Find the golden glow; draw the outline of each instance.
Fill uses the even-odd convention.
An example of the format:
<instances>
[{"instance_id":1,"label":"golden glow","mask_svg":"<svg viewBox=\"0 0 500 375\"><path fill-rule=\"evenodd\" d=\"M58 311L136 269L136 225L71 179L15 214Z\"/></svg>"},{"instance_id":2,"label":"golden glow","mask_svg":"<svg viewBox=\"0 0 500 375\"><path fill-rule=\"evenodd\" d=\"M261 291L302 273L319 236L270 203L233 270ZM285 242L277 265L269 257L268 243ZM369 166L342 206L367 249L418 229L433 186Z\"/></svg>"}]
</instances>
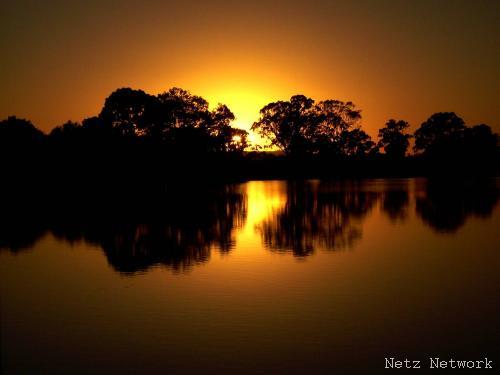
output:
<instances>
[{"instance_id":1,"label":"golden glow","mask_svg":"<svg viewBox=\"0 0 500 375\"><path fill-rule=\"evenodd\" d=\"M91 6L79 1L41 7L12 1L1 10L6 22L1 23L0 32L4 36L0 99L0 118L15 115L29 119L46 132L70 119L76 121L98 114L107 96L118 87L130 87L156 94L175 86L188 90L207 99L212 107L225 103L237 117L234 126L247 130L258 117L260 108L272 101L287 100L294 94L303 94L316 100L330 99L351 100L362 110L364 128L373 138L389 117L410 121L413 130L431 114L440 111L455 111L468 123L488 123L498 132L500 124L496 101L497 84L491 77L496 76L498 49L492 49L498 35L493 4L457 6L452 9L440 2L434 6L441 9L430 12L417 4L393 4L390 12L385 12L376 1L363 6L327 1L310 3L291 0L286 2L234 2L222 5L207 1L188 0L181 2L152 2L140 7L128 1L119 7ZM468 15L470 30L462 26L461 10ZM262 143L256 135L250 134L250 142ZM427 22L424 28L420 21L424 16Z\"/></svg>"},{"instance_id":2,"label":"golden glow","mask_svg":"<svg viewBox=\"0 0 500 375\"><path fill-rule=\"evenodd\" d=\"M277 77L272 78L272 73L263 65L256 65L242 61L230 69L224 69L216 64L224 62L215 60L214 65L209 65L203 68L203 71L195 72L186 79L186 84L180 85L187 88L194 94L202 96L209 102L210 108L214 108L220 103L226 104L236 117L231 126L245 130L249 132L248 140L250 144L263 146L269 143L250 130L251 126L259 117L259 110L270 102L288 98L295 93L285 82ZM156 87L152 92L160 92L165 88ZM214 75L220 78L215 82L211 79Z\"/></svg>"},{"instance_id":3,"label":"golden glow","mask_svg":"<svg viewBox=\"0 0 500 375\"><path fill-rule=\"evenodd\" d=\"M255 229L259 224L285 205L287 197L286 196L286 183L283 181L251 181L246 184L246 191L248 202L248 209L246 223L245 227L241 230L249 236L254 236Z\"/></svg>"},{"instance_id":4,"label":"golden glow","mask_svg":"<svg viewBox=\"0 0 500 375\"><path fill-rule=\"evenodd\" d=\"M262 145L266 143L263 139L253 132L250 129L254 121L258 119L260 109L270 100L264 93L260 94L257 89L237 89L233 91L229 88L222 88L220 91L216 89L213 93L209 92L206 96L212 108L218 103L223 103L227 105L235 115L235 120L231 123L234 127L245 130L249 132L248 139L251 145Z\"/></svg>"}]
</instances>

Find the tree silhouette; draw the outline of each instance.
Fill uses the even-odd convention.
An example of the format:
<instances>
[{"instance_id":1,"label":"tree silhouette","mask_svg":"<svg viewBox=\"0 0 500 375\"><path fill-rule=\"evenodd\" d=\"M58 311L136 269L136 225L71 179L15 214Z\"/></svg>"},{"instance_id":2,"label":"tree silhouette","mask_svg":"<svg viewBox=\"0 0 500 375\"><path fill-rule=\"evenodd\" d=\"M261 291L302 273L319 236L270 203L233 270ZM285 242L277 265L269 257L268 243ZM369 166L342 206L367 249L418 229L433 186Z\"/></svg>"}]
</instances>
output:
<instances>
[{"instance_id":1,"label":"tree silhouette","mask_svg":"<svg viewBox=\"0 0 500 375\"><path fill-rule=\"evenodd\" d=\"M102 144L100 145L109 144L120 137L120 133L113 129L111 123L107 122L101 117L97 116L92 116L94 117L87 118L82 121L82 129L81 136L88 142L95 144Z\"/></svg>"},{"instance_id":2,"label":"tree silhouette","mask_svg":"<svg viewBox=\"0 0 500 375\"><path fill-rule=\"evenodd\" d=\"M315 104L314 100L301 95L292 96L290 101L280 101L268 104L260 110L260 119L253 124L251 129L270 140L271 144L278 147L288 155L316 154L341 150L339 143L342 142L341 135L352 128L361 117L360 111L356 109L353 103L334 100L327 100Z\"/></svg>"},{"instance_id":3,"label":"tree silhouette","mask_svg":"<svg viewBox=\"0 0 500 375\"><path fill-rule=\"evenodd\" d=\"M482 161L493 160L497 157L499 140L498 134L493 133L491 127L484 124L480 124L466 129L464 136L464 149L470 154L473 159Z\"/></svg>"},{"instance_id":4,"label":"tree silhouette","mask_svg":"<svg viewBox=\"0 0 500 375\"><path fill-rule=\"evenodd\" d=\"M362 158L366 156L374 153L378 151L376 144L372 141L370 136L361 129L353 129L351 130L345 130L341 132L338 141L338 148L340 151L340 155L345 157L352 158Z\"/></svg>"},{"instance_id":5,"label":"tree silhouette","mask_svg":"<svg viewBox=\"0 0 500 375\"><path fill-rule=\"evenodd\" d=\"M161 115L173 121L172 126L174 128L183 128L187 127L202 128L208 128L211 119L208 102L200 96L192 95L189 91L175 87L167 91L158 95L158 100L161 105Z\"/></svg>"},{"instance_id":6,"label":"tree silhouette","mask_svg":"<svg viewBox=\"0 0 500 375\"><path fill-rule=\"evenodd\" d=\"M465 125L463 120L454 113L437 113L433 115L425 122L421 126L415 133L415 150L421 152L425 159L438 163L432 166L443 167L443 162L446 163L447 170L458 171L469 170L475 173L490 173L495 172L495 164L498 162L499 152L498 146L499 136L493 132L489 126L484 124L468 127Z\"/></svg>"},{"instance_id":7,"label":"tree silhouette","mask_svg":"<svg viewBox=\"0 0 500 375\"><path fill-rule=\"evenodd\" d=\"M130 88L119 88L108 96L99 115L84 119L81 124L70 121L54 128L47 137L27 120L10 117L0 122L0 154L7 155L0 162L13 182L20 176L36 179L42 172L41 166L59 182L67 181L70 173L75 184L81 174L105 179L110 186L116 177L122 184L133 184L136 189L144 177L157 183L174 176L195 176L207 178L252 176L257 177L308 177L354 175L412 175L448 171L452 173L471 172L477 174L489 174L496 172L500 153L498 145L499 137L485 124L467 127L462 119L452 112L434 114L415 131L415 156L405 158L411 136L405 133L409 123L390 119L380 131L377 145L360 126L361 112L353 103L336 100L315 101L303 95L292 96L289 101L270 102L260 110L260 117L250 128L285 153L258 154L259 145L250 145L247 131L231 126L236 117L225 104L211 108L205 99L180 88L175 87L158 95L151 95L143 91ZM378 156L381 148L385 151L387 162ZM250 149L257 152L243 153Z\"/></svg>"},{"instance_id":8,"label":"tree silhouette","mask_svg":"<svg viewBox=\"0 0 500 375\"><path fill-rule=\"evenodd\" d=\"M241 153L244 149L248 147L248 132L244 130L231 127L230 124L235 118L234 114L229 109L226 105L220 104L210 113L211 122L208 130L213 139L214 150L217 152L222 152Z\"/></svg>"},{"instance_id":9,"label":"tree silhouette","mask_svg":"<svg viewBox=\"0 0 500 375\"><path fill-rule=\"evenodd\" d=\"M175 87L156 96L149 95L141 90L126 88L115 90L106 100L104 106L98 118L94 118L89 124L83 126L95 130L96 125L114 130L119 136L131 138L140 138L148 141L150 146L154 144L159 147L166 147L173 153L192 156L207 153L241 152L248 146L247 131L231 127L230 123L236 118L226 105L220 104L210 112L208 102L200 96L193 95L188 91Z\"/></svg>"},{"instance_id":10,"label":"tree silhouette","mask_svg":"<svg viewBox=\"0 0 500 375\"><path fill-rule=\"evenodd\" d=\"M461 144L462 137L466 127L464 121L453 112L446 112L442 113L435 113L420 126L415 133L415 150L431 157L437 157L455 154L459 151Z\"/></svg>"},{"instance_id":11,"label":"tree silhouette","mask_svg":"<svg viewBox=\"0 0 500 375\"><path fill-rule=\"evenodd\" d=\"M155 128L161 126L154 121L159 119L153 115L157 114L157 99L141 90L136 90L129 88L120 88L110 94L106 100L99 116L104 123L108 124L122 136L131 136L142 135L154 132Z\"/></svg>"},{"instance_id":12,"label":"tree silhouette","mask_svg":"<svg viewBox=\"0 0 500 375\"><path fill-rule=\"evenodd\" d=\"M0 121L0 172L1 180L0 187L0 195L9 196L18 193L20 197L24 194L33 194L31 190L35 185L42 175L45 167L44 162L44 158L46 149L45 144L46 135L36 128L30 121L12 116Z\"/></svg>"},{"instance_id":13,"label":"tree silhouette","mask_svg":"<svg viewBox=\"0 0 500 375\"><path fill-rule=\"evenodd\" d=\"M361 111L357 109L352 102L345 102L337 100L327 100L317 103L314 109L314 115L315 121L314 126L311 130L312 132L311 137L317 145L317 149L321 152L334 150L342 152L343 142L348 139L353 140L357 138L361 139L365 138L362 133L368 136L363 132L356 132L352 134L347 134L352 130L360 130L358 129L353 129L357 124L361 118ZM343 151L352 151L351 146Z\"/></svg>"},{"instance_id":14,"label":"tree silhouette","mask_svg":"<svg viewBox=\"0 0 500 375\"><path fill-rule=\"evenodd\" d=\"M6 119L0 121L0 149L21 152L31 151L33 147L39 147L44 140L45 135L33 125L30 121L12 116L10 116Z\"/></svg>"},{"instance_id":15,"label":"tree silhouette","mask_svg":"<svg viewBox=\"0 0 500 375\"><path fill-rule=\"evenodd\" d=\"M260 119L252 125L251 129L271 141L271 144L278 147L287 154L302 154L308 151L309 141L311 130L313 126L314 118L312 108L314 101L302 95L295 95L288 101L280 101L268 104L260 110Z\"/></svg>"},{"instance_id":16,"label":"tree silhouette","mask_svg":"<svg viewBox=\"0 0 500 375\"><path fill-rule=\"evenodd\" d=\"M393 159L402 159L406 154L409 144L410 134L405 134L405 130L409 127L408 121L389 119L386 124L385 127L380 129L378 133L379 141L379 147L383 148L388 158Z\"/></svg>"},{"instance_id":17,"label":"tree silhouette","mask_svg":"<svg viewBox=\"0 0 500 375\"><path fill-rule=\"evenodd\" d=\"M84 138L83 133L83 128L80 124L70 121L69 121L64 124L60 126L55 127L49 134L49 139L53 144L55 143L58 145L63 145L67 147L71 147L81 142Z\"/></svg>"}]
</instances>

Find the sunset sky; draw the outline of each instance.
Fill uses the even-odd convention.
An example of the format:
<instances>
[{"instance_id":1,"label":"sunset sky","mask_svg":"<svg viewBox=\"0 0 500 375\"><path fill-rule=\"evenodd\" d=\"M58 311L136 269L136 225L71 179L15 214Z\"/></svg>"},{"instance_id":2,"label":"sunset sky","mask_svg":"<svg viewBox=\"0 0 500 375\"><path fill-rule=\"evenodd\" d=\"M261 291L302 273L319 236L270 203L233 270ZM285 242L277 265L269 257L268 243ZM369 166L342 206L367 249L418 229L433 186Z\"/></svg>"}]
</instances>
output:
<instances>
[{"instance_id":1,"label":"sunset sky","mask_svg":"<svg viewBox=\"0 0 500 375\"><path fill-rule=\"evenodd\" d=\"M499 87L500 45L499 1L489 1L146 1L42 1L6 0L0 3L0 46L2 50L0 104L0 118L15 115L29 119L46 132L68 120L80 121L99 112L106 97L118 87L133 87L155 95L176 85L204 97L214 106L219 102L227 104L237 117L236 125L246 129L257 119L259 109L267 103L301 93L318 100L330 98L353 101L363 112L363 126L373 137L388 118L406 119L415 128L431 114L440 111L456 111L468 124L487 123L500 132Z\"/></svg>"}]
</instances>

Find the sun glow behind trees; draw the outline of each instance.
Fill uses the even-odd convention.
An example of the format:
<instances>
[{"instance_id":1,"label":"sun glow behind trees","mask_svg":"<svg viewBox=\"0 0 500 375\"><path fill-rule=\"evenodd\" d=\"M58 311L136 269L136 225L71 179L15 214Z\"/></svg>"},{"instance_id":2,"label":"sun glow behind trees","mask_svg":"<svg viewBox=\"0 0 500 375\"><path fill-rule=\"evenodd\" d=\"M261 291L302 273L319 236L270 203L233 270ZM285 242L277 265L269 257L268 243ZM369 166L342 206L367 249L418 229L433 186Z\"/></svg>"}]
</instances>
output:
<instances>
[{"instance_id":1,"label":"sun glow behind trees","mask_svg":"<svg viewBox=\"0 0 500 375\"><path fill-rule=\"evenodd\" d=\"M3 57L0 73L0 118L15 115L30 119L46 133L69 119L79 122L97 112L108 94L117 87L136 87L154 95L174 87L181 87L205 98L214 106L219 102L228 105L237 118L234 125L247 130L258 117L258 110L266 104L302 93L317 100L332 98L352 101L363 110L363 128L373 138L389 118L406 119L411 125L411 133L430 113L453 111L460 113L467 123L488 122L497 133L500 125L497 99L499 54L498 43L498 2L458 2L441 1L395 2L365 1L361 2L313 1L282 1L222 2L189 0L172 2L150 1L138 5L137 1L124 0L119 3L104 0L95 2L77 0L69 2L51 2L41 5L37 2L3 2L0 13Z\"/></svg>"},{"instance_id":2,"label":"sun glow behind trees","mask_svg":"<svg viewBox=\"0 0 500 375\"><path fill-rule=\"evenodd\" d=\"M270 102L279 99L282 91L271 87L258 87L249 83L245 83L245 86L236 87L221 84L220 86L211 87L209 82L206 84L202 84L196 92L206 98L210 105L210 108L214 108L218 103L223 103L227 105L235 115L235 120L230 124L234 127L248 131L248 139L252 145L265 146L269 144L269 141L263 138L258 134L250 129L252 125L259 117L259 113L260 109ZM290 95L283 97L285 98L291 97Z\"/></svg>"}]
</instances>

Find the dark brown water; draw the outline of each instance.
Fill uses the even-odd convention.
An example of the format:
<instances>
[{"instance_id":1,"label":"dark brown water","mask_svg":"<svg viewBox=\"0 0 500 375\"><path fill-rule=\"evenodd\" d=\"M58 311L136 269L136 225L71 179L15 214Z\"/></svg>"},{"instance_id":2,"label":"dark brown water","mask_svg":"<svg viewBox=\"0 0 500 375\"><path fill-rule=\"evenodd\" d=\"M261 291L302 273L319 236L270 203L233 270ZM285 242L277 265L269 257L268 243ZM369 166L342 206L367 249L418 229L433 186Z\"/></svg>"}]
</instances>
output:
<instances>
[{"instance_id":1,"label":"dark brown water","mask_svg":"<svg viewBox=\"0 0 500 375\"><path fill-rule=\"evenodd\" d=\"M67 221L8 224L0 233L1 315L1 357L3 373L78 373L265 374L374 373L383 371L385 357L417 359L427 368L429 356L447 359L497 359L500 348L500 218L498 181L436 183L423 180L368 180L360 182L309 182L259 181L223 187L213 195L198 199L193 192L175 197L175 203L162 220L105 220Z\"/></svg>"}]
</instances>

